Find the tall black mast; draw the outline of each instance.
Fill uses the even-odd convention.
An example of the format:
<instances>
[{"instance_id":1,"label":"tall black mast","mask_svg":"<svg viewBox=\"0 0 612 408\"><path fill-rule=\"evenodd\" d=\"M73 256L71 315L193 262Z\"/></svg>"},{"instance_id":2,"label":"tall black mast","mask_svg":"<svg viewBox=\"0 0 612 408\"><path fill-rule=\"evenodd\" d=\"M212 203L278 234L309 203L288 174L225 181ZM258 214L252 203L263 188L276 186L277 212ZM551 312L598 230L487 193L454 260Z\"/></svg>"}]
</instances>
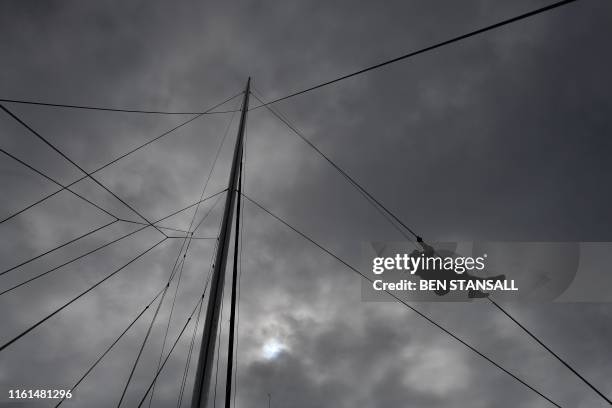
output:
<instances>
[{"instance_id":1,"label":"tall black mast","mask_svg":"<svg viewBox=\"0 0 612 408\"><path fill-rule=\"evenodd\" d=\"M250 90L250 76L244 93L239 127L228 185L227 195L214 265L209 298L203 331L203 335L194 385L192 401L192 408L202 408L207 406L209 385L214 362L215 344L218 328L227 257L230 245L232 221L238 193L237 189L243 152L243 145Z\"/></svg>"}]
</instances>

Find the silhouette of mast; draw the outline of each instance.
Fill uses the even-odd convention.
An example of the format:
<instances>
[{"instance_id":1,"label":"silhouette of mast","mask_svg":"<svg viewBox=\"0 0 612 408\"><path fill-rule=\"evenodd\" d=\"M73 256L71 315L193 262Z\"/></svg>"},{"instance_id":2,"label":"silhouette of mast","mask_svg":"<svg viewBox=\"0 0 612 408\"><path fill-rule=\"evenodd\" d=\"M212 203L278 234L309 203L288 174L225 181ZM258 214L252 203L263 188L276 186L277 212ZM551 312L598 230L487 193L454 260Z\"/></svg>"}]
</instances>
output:
<instances>
[{"instance_id":1,"label":"silhouette of mast","mask_svg":"<svg viewBox=\"0 0 612 408\"><path fill-rule=\"evenodd\" d=\"M215 259L207 308L195 380L191 408L205 408L208 401L208 394L212 370L214 365L215 343L219 322L220 309L222 298L228 252L230 245L232 220L238 192L237 187L240 174L240 164L242 160L244 135L246 124L246 115L248 108L251 81L249 77L245 88L238 131L228 185L227 195L219 238L218 248Z\"/></svg>"}]
</instances>

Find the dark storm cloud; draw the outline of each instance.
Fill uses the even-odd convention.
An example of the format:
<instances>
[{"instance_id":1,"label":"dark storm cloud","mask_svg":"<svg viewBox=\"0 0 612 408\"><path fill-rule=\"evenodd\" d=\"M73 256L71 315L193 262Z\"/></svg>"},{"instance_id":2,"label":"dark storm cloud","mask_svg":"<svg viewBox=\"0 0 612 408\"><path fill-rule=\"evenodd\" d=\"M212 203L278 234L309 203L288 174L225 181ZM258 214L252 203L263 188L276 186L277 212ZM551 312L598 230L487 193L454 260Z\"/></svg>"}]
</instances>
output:
<instances>
[{"instance_id":1,"label":"dark storm cloud","mask_svg":"<svg viewBox=\"0 0 612 408\"><path fill-rule=\"evenodd\" d=\"M605 184L610 175L610 56L605 51L610 32L610 5L605 1L586 0L502 29L278 104L301 131L417 231L430 240L480 240L609 241L611 195ZM379 61L540 6L544 1L494 2L304 2L94 2L66 1L58 2L3 2L0 6L1 54L0 93L2 97L145 109L202 110L242 90L249 74L264 97L271 99ZM268 391L273 393L273 406L315 407L396 406L445 407L547 407L543 400L398 304L361 303L358 277L247 202L244 214L244 251L242 267L237 407L265 406ZM265 110L249 113L245 192L348 260L356 260L364 242L402 239L331 167ZM20 387L67 388L163 286L179 250L179 239L164 244L0 354L0 391ZM151 220L196 201L231 115L206 116L96 175ZM418 304L425 312L568 408L604 406L597 396L487 304ZM188 118L88 112L10 105L12 109L89 171ZM610 307L606 304L509 305L513 312L605 392L610 393ZM2 337L5 341L159 240L160 234L147 230L0 298ZM111 219L65 191L58 196L1 226L0 265L5 269ZM151 316L151 311L77 390L72 406L105 407L116 403ZM3 114L0 122L1 146L65 184L82 174ZM215 243L195 241L188 254L165 351L176 336L202 289ZM2 214L6 216L56 188L9 159L2 158ZM117 224L85 240L1 277L3 289L136 228ZM130 407L141 397L155 370L171 302L167 299L126 399ZM174 406L192 329L187 331L160 379L153 406ZM236 127L234 121L205 195L225 188ZM87 180L74 188L120 217L140 219ZM218 203L198 234L215 236L222 206ZM168 219L164 225L187 229L192 212ZM263 350L277 344L277 356L266 356ZM220 391L225 379L223 357L220 366ZM214 204L208 201L199 216Z\"/></svg>"}]
</instances>

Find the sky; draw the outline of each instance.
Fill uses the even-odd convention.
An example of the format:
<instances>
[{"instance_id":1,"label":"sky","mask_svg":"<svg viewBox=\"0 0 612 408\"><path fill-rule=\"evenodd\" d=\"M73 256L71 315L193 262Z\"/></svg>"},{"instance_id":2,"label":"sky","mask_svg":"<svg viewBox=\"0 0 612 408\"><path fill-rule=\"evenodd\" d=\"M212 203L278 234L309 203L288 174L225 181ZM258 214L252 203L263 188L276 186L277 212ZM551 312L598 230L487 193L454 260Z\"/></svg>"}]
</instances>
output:
<instances>
[{"instance_id":1,"label":"sky","mask_svg":"<svg viewBox=\"0 0 612 408\"><path fill-rule=\"evenodd\" d=\"M273 105L309 139L411 227L429 241L484 241L609 242L612 195L606 186L611 174L612 103L608 94L612 64L607 41L612 33L612 4L603 0L582 0L561 8ZM70 104L171 111L201 111L243 91L249 75L260 97L270 100L547 4L543 1L358 1L208 2L184 1L0 2L0 97ZM360 278L340 263L247 201L243 209L237 365L235 407L246 408L266 406L270 392L272 407L549 407L546 401L398 303L362 301ZM248 114L244 184L245 193L350 263L357 264L366 244L404 239L334 169L264 108ZM168 239L0 353L0 406L51 406L53 401L16 405L7 399L9 389L68 389L166 284L183 240ZM226 188L238 115L226 113L204 116L96 174L96 178L149 220L156 220L198 200L210 172L205 198ZM458 303L418 302L414 306L564 407L604 407L606 403L486 301ZM190 115L154 115L62 109L6 103L7 107L88 172L188 119ZM609 302L506 302L512 314L607 395L612 395L612 307ZM0 337L4 343L162 239L162 235L150 227L0 297ZM66 191L0 225L0 267L4 270L114 219ZM214 252L215 239L193 240L180 273L172 281L121 406L136 406L154 376L171 311L165 355L203 292ZM154 312L156 302L76 390L65 406L116 407ZM0 147L65 185L83 174L4 113L0 111ZM57 186L4 155L0 160L0 213L3 218L56 190ZM100 231L0 277L3 290L138 228L136 224L118 221ZM160 375L151 407L175 407L194 327L189 325ZM83 180L73 190L121 218L145 222L91 180ZM198 208L195 220L212 210L195 235L205 239L217 237L223 197L207 201ZM216 404L224 403L229 295L224 298ZM188 230L194 208L162 222L168 227ZM189 406L196 357L192 358L182 406ZM239 97L218 109L237 110ZM195 353L202 335L201 323L195 337Z\"/></svg>"}]
</instances>

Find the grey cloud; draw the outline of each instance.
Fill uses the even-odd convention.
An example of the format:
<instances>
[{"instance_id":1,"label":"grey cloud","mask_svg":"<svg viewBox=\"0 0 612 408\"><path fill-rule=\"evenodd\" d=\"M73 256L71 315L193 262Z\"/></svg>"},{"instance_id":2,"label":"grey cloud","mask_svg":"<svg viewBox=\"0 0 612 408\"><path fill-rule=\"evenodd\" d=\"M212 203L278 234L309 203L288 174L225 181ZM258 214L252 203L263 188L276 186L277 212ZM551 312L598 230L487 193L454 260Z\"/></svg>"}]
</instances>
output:
<instances>
[{"instance_id":1,"label":"grey cloud","mask_svg":"<svg viewBox=\"0 0 612 408\"><path fill-rule=\"evenodd\" d=\"M610 241L610 194L605 184L610 174L610 55L605 52L610 34L610 3L593 0L580 2L476 38L278 104L303 133L423 236L433 241L480 240ZM3 2L0 6L1 53L0 96L78 104L175 110L200 110L241 91L249 74L264 97L270 99L546 3L541 1L499 2L252 2L232 2ZM247 202L242 266L237 407L265 406L267 392L273 392L273 406L317 407L396 406L445 407L547 407L540 398L398 304L362 303L358 277ZM348 260L357 260L364 242L402 239L338 174L263 108L249 113L246 171L246 193ZM179 240L167 242L0 354L0 393L15 387L69 387L163 285L178 252ZM151 220L196 201L230 115L206 116L98 174L100 179ZM601 400L488 304L420 304L416 305L501 364L537 386L565 407L604 407ZM179 123L182 118L9 106L89 171ZM603 390L611 395L609 304L509 304L514 314ZM156 241L161 235L149 230L0 298L2 337L5 341ZM5 269L110 219L65 191L52 200L0 226L0 263ZM76 392L72 406L104 407L116 403L151 316L150 311ZM0 145L66 184L81 174L4 115L0 121ZM198 240L188 254L168 339L172 342L203 287L215 243ZM56 188L5 157L1 159L2 214L7 215ZM130 230L134 226L118 225L0 278L4 289ZM152 379L171 302L167 299L129 391L126 406L132 406ZM191 336L188 329L160 379L153 406L174 406ZM139 218L90 182L83 182L74 189L124 218ZM225 188L236 127L235 120L206 193ZM276 359L264 359L261 346L276 336L287 345ZM213 237L220 220L220 204L198 233ZM193 210L165 221L165 225L187 229ZM221 357L218 403L222 401L225 365Z\"/></svg>"}]
</instances>

